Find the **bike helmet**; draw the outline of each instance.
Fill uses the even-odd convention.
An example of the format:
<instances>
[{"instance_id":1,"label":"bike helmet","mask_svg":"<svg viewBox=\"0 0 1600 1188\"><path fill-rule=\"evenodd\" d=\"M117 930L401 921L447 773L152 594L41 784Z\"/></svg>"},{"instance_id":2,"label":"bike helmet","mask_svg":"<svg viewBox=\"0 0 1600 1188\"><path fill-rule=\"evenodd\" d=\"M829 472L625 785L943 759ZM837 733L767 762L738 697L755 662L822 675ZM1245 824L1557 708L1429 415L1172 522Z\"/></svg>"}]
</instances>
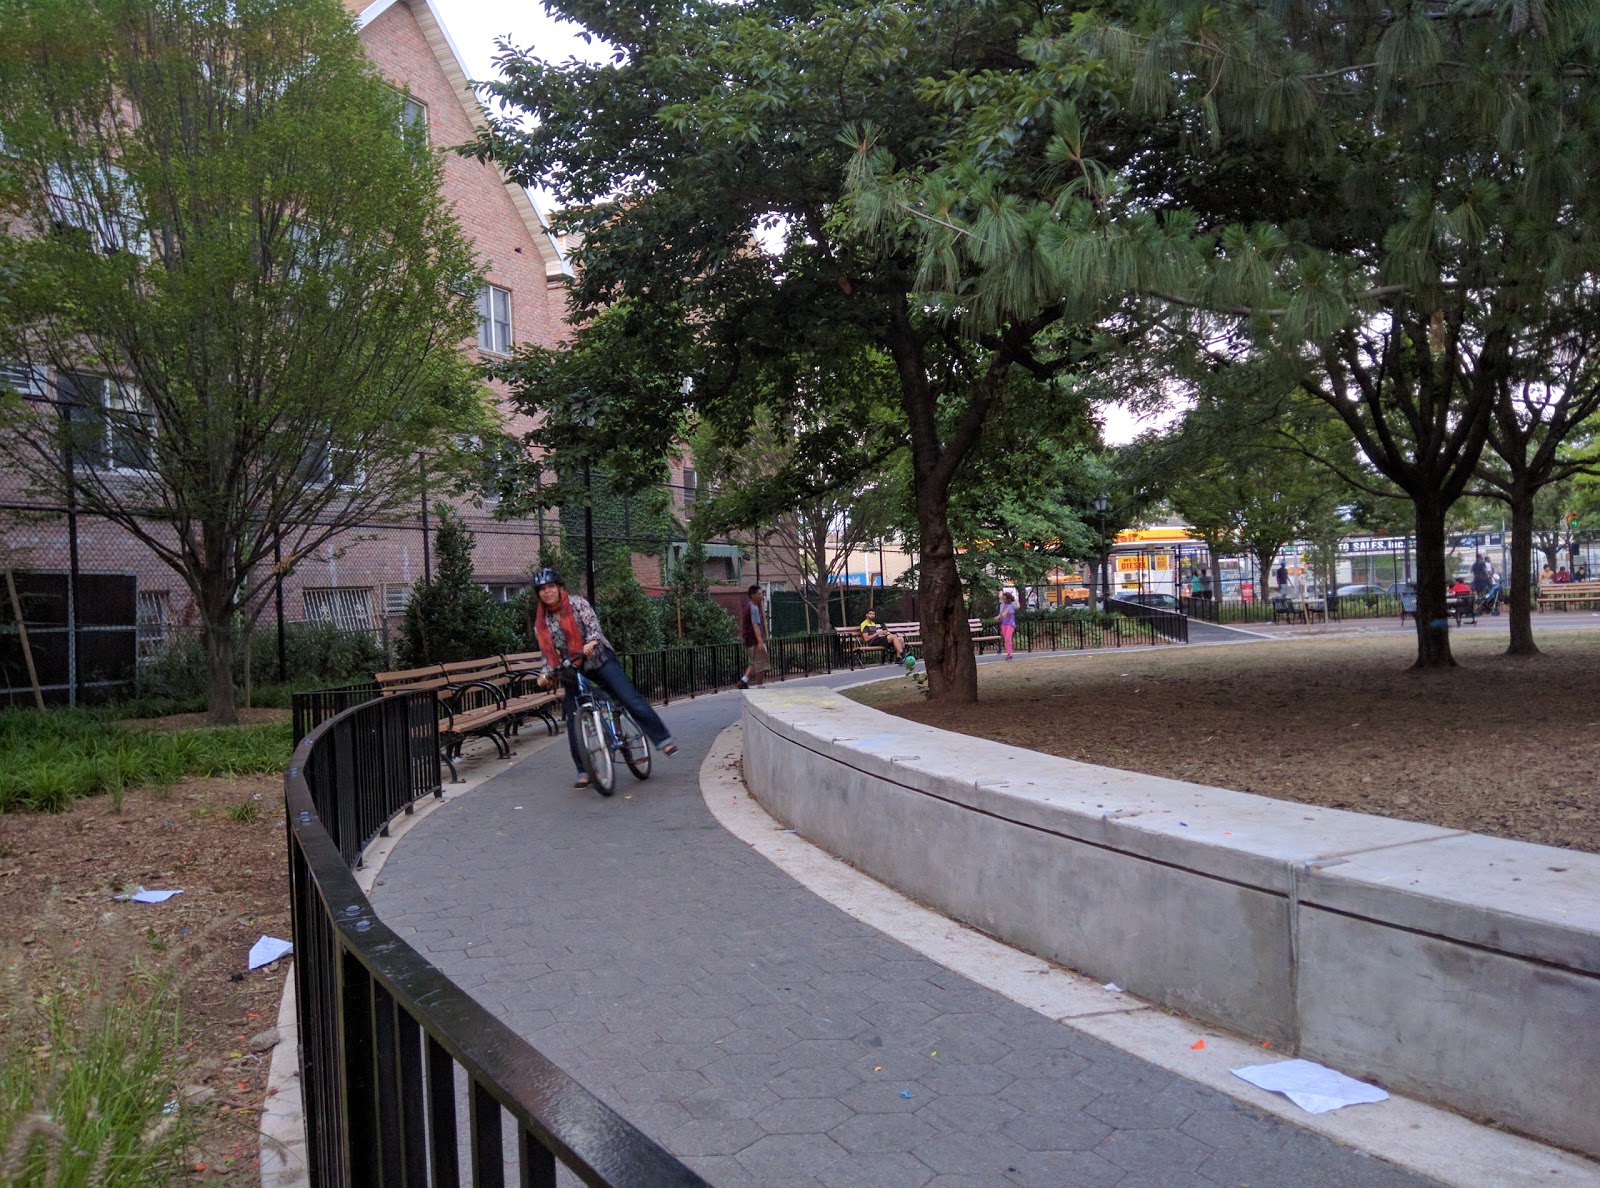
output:
<instances>
[{"instance_id":1,"label":"bike helmet","mask_svg":"<svg viewBox=\"0 0 1600 1188\"><path fill-rule=\"evenodd\" d=\"M565 583L560 573L553 568L545 567L535 572L532 579L533 585L536 592L543 586L550 585L565 587Z\"/></svg>"}]
</instances>

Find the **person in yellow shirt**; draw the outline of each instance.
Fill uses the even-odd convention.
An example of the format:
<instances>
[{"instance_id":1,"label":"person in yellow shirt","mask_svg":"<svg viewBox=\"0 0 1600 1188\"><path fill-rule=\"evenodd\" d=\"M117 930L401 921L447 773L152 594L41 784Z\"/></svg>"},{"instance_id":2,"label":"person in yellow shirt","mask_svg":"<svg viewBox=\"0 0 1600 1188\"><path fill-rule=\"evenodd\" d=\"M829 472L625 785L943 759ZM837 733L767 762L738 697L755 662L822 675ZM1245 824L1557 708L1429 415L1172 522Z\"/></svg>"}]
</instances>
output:
<instances>
[{"instance_id":1,"label":"person in yellow shirt","mask_svg":"<svg viewBox=\"0 0 1600 1188\"><path fill-rule=\"evenodd\" d=\"M860 636L863 643L893 647L897 660L903 660L905 655L906 641L903 635L891 632L884 626L876 621L876 611L869 609L860 626Z\"/></svg>"}]
</instances>

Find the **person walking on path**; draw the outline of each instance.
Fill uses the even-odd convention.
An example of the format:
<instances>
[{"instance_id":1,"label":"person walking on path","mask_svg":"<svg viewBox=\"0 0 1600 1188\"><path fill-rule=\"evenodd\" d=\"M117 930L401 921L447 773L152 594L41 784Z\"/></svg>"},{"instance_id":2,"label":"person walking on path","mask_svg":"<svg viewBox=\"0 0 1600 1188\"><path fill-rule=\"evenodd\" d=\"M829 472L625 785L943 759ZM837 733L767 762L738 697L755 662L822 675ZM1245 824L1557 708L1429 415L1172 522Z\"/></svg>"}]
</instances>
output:
<instances>
[{"instance_id":1,"label":"person walking on path","mask_svg":"<svg viewBox=\"0 0 1600 1188\"><path fill-rule=\"evenodd\" d=\"M770 663L763 609L763 595L760 585L752 584L747 591L747 600L740 610L740 627L741 639L748 652L748 665L737 684L741 690L762 684Z\"/></svg>"},{"instance_id":2,"label":"person walking on path","mask_svg":"<svg viewBox=\"0 0 1600 1188\"><path fill-rule=\"evenodd\" d=\"M1275 578L1278 592L1280 596L1284 595L1288 584L1289 576L1288 570L1285 563L1280 561L1275 573Z\"/></svg>"},{"instance_id":3,"label":"person walking on path","mask_svg":"<svg viewBox=\"0 0 1600 1188\"><path fill-rule=\"evenodd\" d=\"M582 597L569 595L559 572L547 567L534 574L533 582L538 603L534 616L535 631L545 663L539 678L541 686L552 689L558 682L558 670L563 661L574 660L584 671L586 678L605 689L629 714L663 755L671 756L679 749L661 718L636 689L621 666L592 605ZM576 718L577 694L575 681L564 689L563 709L570 750L578 775L576 786L585 787L591 783L580 754Z\"/></svg>"},{"instance_id":4,"label":"person walking on path","mask_svg":"<svg viewBox=\"0 0 1600 1188\"><path fill-rule=\"evenodd\" d=\"M1010 590L1002 591L998 617L999 630L1003 640L1004 658L1011 661L1014 657L1013 641L1016 625L1017 604L1014 596Z\"/></svg>"}]
</instances>

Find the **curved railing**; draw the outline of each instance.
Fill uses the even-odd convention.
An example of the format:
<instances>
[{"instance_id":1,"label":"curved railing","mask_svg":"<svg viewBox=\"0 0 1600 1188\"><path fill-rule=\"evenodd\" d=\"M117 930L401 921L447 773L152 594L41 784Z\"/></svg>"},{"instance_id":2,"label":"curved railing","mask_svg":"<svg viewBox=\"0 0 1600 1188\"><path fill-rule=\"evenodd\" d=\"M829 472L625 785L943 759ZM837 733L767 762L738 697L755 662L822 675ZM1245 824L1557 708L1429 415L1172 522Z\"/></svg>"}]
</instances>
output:
<instances>
[{"instance_id":1,"label":"curved railing","mask_svg":"<svg viewBox=\"0 0 1600 1188\"><path fill-rule=\"evenodd\" d=\"M1170 642L1187 643L1189 637L1187 616L1182 613L1149 606L1139 603L1113 598L1106 600L1106 608L1112 613L1136 620L1149 626L1155 635Z\"/></svg>"},{"instance_id":2,"label":"curved railing","mask_svg":"<svg viewBox=\"0 0 1600 1188\"><path fill-rule=\"evenodd\" d=\"M310 1181L314 1188L354 1185L555 1185L557 1161L587 1185L703 1185L704 1181L588 1091L454 984L379 920L352 874L364 846L420 795L440 788L435 713L431 693L378 699L346 709L312 729L296 748L285 775L297 1007ZM509 1151L503 1136L508 1124L515 1137Z\"/></svg>"}]
</instances>

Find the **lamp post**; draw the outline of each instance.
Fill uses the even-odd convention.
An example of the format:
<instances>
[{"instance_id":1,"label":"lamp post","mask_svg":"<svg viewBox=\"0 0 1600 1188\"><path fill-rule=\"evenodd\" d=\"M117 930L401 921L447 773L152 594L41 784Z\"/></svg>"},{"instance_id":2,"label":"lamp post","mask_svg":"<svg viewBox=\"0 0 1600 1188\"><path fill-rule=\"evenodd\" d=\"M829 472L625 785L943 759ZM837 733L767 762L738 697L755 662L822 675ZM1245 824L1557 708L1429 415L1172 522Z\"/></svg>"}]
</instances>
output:
<instances>
[{"instance_id":1,"label":"lamp post","mask_svg":"<svg viewBox=\"0 0 1600 1188\"><path fill-rule=\"evenodd\" d=\"M1101 570L1101 591L1100 610L1104 613L1109 597L1109 577L1108 573L1109 555L1109 543L1106 538L1106 513L1109 507L1109 496L1103 492L1095 496L1093 504L1099 514L1099 526L1102 543Z\"/></svg>"}]
</instances>

